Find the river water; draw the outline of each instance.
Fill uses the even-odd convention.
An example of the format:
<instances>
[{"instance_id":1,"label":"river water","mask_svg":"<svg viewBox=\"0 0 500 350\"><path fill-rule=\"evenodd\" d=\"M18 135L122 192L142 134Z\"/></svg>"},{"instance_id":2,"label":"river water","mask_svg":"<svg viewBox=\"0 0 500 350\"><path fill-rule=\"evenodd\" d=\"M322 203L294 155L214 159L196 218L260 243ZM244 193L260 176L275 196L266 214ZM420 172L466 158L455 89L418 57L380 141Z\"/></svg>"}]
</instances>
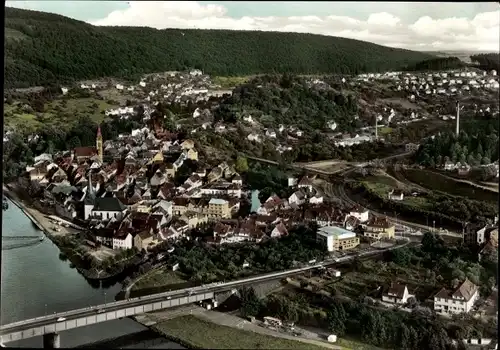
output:
<instances>
[{"instance_id":1,"label":"river water","mask_svg":"<svg viewBox=\"0 0 500 350\"><path fill-rule=\"evenodd\" d=\"M70 267L69 262L64 262L59 259L59 249L48 238L39 244L8 250L2 249L1 264L0 323L5 324L48 314L86 307L112 301L121 288L120 284L103 287L93 287L87 281L77 270ZM72 347L143 331L148 329L132 320L126 318L121 320L117 320L61 332L61 347ZM37 229L18 207L8 200L9 210L3 211L2 230L2 236L40 236L44 233ZM9 343L8 346L21 347L42 347L42 337L35 337L20 341ZM177 344L167 341L150 348L181 348ZM20 242L6 241L1 243L4 248ZM150 336L158 338L152 331Z\"/></svg>"}]
</instances>

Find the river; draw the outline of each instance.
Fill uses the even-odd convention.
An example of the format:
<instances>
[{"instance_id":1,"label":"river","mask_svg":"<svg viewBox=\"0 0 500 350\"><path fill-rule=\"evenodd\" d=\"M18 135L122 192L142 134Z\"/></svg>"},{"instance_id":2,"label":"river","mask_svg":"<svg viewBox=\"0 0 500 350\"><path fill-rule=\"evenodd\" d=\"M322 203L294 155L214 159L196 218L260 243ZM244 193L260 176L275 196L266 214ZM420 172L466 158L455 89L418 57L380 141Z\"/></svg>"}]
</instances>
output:
<instances>
[{"instance_id":1,"label":"river","mask_svg":"<svg viewBox=\"0 0 500 350\"><path fill-rule=\"evenodd\" d=\"M96 287L89 284L85 278L74 269L70 267L69 262L64 262L59 259L59 249L48 238L41 243L25 247L7 250L2 249L1 270L1 302L0 323L5 324L48 314L86 307L112 301L121 288L120 284ZM142 332L148 329L130 319L123 319L69 330L61 333L61 347L72 347L134 333ZM8 200L9 210L3 211L2 230L2 236L39 236L43 233L37 229L18 207ZM42 347L42 337L36 337L6 344L15 347ZM165 343L157 344L149 348L183 348L165 339ZM1 246L9 247L13 241L4 241ZM151 338L160 338L151 331Z\"/></svg>"}]
</instances>

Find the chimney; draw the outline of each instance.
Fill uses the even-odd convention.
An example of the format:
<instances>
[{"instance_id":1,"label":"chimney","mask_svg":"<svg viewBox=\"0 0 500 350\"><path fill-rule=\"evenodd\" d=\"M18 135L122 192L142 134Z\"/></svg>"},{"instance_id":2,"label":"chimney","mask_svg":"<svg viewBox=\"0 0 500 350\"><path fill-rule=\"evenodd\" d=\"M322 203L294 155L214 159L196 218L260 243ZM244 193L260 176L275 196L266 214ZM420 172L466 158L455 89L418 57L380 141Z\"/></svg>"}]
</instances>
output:
<instances>
[{"instance_id":1,"label":"chimney","mask_svg":"<svg viewBox=\"0 0 500 350\"><path fill-rule=\"evenodd\" d=\"M460 108L459 101L457 101L456 104L456 114L457 112L456 119L456 133L457 137L459 136L460 126L459 127Z\"/></svg>"}]
</instances>

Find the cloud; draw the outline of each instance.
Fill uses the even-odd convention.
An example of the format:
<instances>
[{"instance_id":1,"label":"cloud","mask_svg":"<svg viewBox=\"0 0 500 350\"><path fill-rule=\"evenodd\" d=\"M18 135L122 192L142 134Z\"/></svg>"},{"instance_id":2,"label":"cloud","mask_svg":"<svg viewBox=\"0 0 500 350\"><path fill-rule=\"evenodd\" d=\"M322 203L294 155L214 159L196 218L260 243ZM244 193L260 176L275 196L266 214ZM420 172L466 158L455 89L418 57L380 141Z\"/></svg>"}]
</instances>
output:
<instances>
[{"instance_id":1,"label":"cloud","mask_svg":"<svg viewBox=\"0 0 500 350\"><path fill-rule=\"evenodd\" d=\"M233 18L228 15L225 6L188 1L184 2L167 1L163 2L130 2L129 8L112 12L105 18L90 23L97 25L126 26L147 26L159 29L174 28L223 29L301 32L344 37L367 41L388 46L419 50L456 50L479 51L499 51L500 33L499 19L500 11L478 13L472 19L464 17L433 18L431 14L421 17L413 23L406 23L396 16L387 12L371 13L365 20L325 13L323 16L260 16Z\"/></svg>"}]
</instances>

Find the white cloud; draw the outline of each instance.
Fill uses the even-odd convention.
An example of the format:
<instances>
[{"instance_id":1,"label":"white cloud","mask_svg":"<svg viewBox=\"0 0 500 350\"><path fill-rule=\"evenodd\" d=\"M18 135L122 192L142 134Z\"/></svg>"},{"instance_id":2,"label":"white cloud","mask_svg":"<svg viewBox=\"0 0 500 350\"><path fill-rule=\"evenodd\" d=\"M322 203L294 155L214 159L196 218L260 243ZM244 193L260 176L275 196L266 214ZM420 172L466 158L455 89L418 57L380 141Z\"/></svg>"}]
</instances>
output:
<instances>
[{"instance_id":1,"label":"white cloud","mask_svg":"<svg viewBox=\"0 0 500 350\"><path fill-rule=\"evenodd\" d=\"M130 2L130 7L124 10L114 11L105 18L91 23L97 25L126 26L147 26L159 29L172 28L223 29L303 32L344 37L367 41L388 46L420 50L459 50L482 51L499 51L500 41L499 11L478 13L473 19L462 17L434 19L431 14L420 18L412 24L406 24L395 15L385 12L370 14L366 20L361 20L327 13L323 16L301 16L279 17L275 16L230 18L224 6L189 1L185 2L166 1L162 2Z\"/></svg>"}]
</instances>

